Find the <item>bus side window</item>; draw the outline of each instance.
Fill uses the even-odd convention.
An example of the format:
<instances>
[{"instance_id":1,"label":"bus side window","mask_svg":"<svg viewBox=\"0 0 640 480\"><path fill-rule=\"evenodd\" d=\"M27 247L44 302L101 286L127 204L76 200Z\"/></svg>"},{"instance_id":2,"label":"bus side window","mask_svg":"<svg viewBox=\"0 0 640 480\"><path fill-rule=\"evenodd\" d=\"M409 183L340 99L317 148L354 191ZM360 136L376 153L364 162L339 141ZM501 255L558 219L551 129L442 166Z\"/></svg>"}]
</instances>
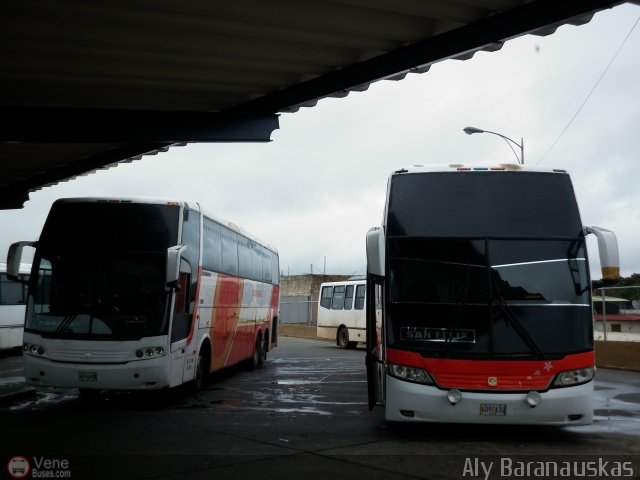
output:
<instances>
[{"instance_id":1,"label":"bus side window","mask_svg":"<svg viewBox=\"0 0 640 480\"><path fill-rule=\"evenodd\" d=\"M204 218L204 230L203 269L216 272L222 270L222 227L208 218Z\"/></svg>"},{"instance_id":2,"label":"bus side window","mask_svg":"<svg viewBox=\"0 0 640 480\"><path fill-rule=\"evenodd\" d=\"M331 310L340 310L344 309L345 297L345 286L334 286L333 299L331 306Z\"/></svg>"},{"instance_id":3,"label":"bus side window","mask_svg":"<svg viewBox=\"0 0 640 480\"><path fill-rule=\"evenodd\" d=\"M355 309L360 310L364 310L365 300L366 285L362 284L364 285L357 285L356 291L355 304Z\"/></svg>"},{"instance_id":4,"label":"bus side window","mask_svg":"<svg viewBox=\"0 0 640 480\"><path fill-rule=\"evenodd\" d=\"M0 304L5 305L17 305L24 304L26 300L25 291L25 285L9 280L6 274L0 274ZM24 278L24 276L20 274L19 278Z\"/></svg>"},{"instance_id":5,"label":"bus side window","mask_svg":"<svg viewBox=\"0 0 640 480\"><path fill-rule=\"evenodd\" d=\"M222 272L232 275L237 276L239 272L238 263L238 246L236 233L224 228L222 235Z\"/></svg>"},{"instance_id":6,"label":"bus side window","mask_svg":"<svg viewBox=\"0 0 640 480\"><path fill-rule=\"evenodd\" d=\"M320 306L327 309L330 309L331 307L333 292L333 287L330 286L322 287Z\"/></svg>"},{"instance_id":7,"label":"bus side window","mask_svg":"<svg viewBox=\"0 0 640 480\"><path fill-rule=\"evenodd\" d=\"M346 310L350 310L352 309L353 301L354 287L353 285L349 285L346 287L346 291L344 303L344 309Z\"/></svg>"}]
</instances>

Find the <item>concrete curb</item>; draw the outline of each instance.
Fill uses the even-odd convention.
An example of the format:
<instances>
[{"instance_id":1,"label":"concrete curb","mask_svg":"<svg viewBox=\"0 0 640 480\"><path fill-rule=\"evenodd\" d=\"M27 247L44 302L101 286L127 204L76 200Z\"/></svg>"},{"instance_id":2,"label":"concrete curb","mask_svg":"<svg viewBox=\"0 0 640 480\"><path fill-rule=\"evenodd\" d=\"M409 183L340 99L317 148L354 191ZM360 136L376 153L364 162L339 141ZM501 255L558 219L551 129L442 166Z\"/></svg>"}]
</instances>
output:
<instances>
[{"instance_id":1,"label":"concrete curb","mask_svg":"<svg viewBox=\"0 0 640 480\"><path fill-rule=\"evenodd\" d=\"M314 325L281 324L279 327L279 335L292 337L313 339L324 340L317 337L316 330L316 326Z\"/></svg>"}]
</instances>

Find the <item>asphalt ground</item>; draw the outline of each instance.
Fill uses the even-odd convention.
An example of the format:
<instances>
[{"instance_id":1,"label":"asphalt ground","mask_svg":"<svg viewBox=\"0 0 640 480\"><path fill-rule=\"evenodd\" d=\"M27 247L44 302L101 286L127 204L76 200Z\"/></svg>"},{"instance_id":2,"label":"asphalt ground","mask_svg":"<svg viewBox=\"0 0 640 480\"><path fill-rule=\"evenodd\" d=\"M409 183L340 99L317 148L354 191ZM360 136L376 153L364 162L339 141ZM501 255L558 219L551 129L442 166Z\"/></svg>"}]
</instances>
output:
<instances>
[{"instance_id":1,"label":"asphalt ground","mask_svg":"<svg viewBox=\"0 0 640 480\"><path fill-rule=\"evenodd\" d=\"M596 384L595 421L592 426L568 428L423 424L419 425L396 425L385 423L381 407L368 412L364 371L364 350L339 350L331 342L281 337L279 347L271 352L264 367L252 371L240 366L215 375L203 391L193 394L184 389L165 394L133 394L113 392L84 399L77 390L39 389L29 396L0 404L0 462L6 462L0 477L16 462L28 461L33 473L61 478L221 479L266 478L314 480L319 479L357 479L550 478L554 468L567 467L556 478L583 478L593 470L600 477L640 477L640 374L599 370ZM14 378L20 356L0 358L0 379Z\"/></svg>"}]
</instances>

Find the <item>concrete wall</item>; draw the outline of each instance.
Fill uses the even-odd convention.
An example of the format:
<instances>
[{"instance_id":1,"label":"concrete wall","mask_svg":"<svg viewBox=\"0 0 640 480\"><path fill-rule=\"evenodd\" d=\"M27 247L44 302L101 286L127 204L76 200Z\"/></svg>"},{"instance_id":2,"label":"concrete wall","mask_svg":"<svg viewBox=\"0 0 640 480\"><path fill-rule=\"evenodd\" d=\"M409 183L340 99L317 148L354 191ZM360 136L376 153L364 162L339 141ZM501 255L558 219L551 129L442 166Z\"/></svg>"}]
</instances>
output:
<instances>
[{"instance_id":1,"label":"concrete wall","mask_svg":"<svg viewBox=\"0 0 640 480\"><path fill-rule=\"evenodd\" d=\"M325 282L347 280L352 276L346 275L317 275L307 274L305 275L290 275L281 277L280 289L281 315L290 317L296 313L282 312L285 310L299 307L292 304L299 302L301 297L307 297L311 304L300 308L307 308L311 315L310 319L307 317L299 322L288 321L288 323L308 323L314 325L317 323L317 302L319 295L320 285Z\"/></svg>"},{"instance_id":2,"label":"concrete wall","mask_svg":"<svg viewBox=\"0 0 640 480\"><path fill-rule=\"evenodd\" d=\"M346 280L351 277L348 275L315 275L307 274L305 275L299 275L281 276L280 292L281 296L300 296L305 295L310 296L313 300L317 300L320 284L325 282Z\"/></svg>"},{"instance_id":3,"label":"concrete wall","mask_svg":"<svg viewBox=\"0 0 640 480\"><path fill-rule=\"evenodd\" d=\"M596 365L603 368L611 368L634 371L640 371L640 342L608 341L595 341Z\"/></svg>"}]
</instances>

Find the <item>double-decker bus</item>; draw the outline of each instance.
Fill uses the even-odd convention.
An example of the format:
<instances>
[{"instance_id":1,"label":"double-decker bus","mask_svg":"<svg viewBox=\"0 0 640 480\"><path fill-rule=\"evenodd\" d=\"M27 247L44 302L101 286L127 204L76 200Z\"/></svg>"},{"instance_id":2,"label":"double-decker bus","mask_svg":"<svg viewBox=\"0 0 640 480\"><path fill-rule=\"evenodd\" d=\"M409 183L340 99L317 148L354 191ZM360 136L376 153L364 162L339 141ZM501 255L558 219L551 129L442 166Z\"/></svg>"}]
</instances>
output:
<instances>
[{"instance_id":1,"label":"double-decker bus","mask_svg":"<svg viewBox=\"0 0 640 480\"><path fill-rule=\"evenodd\" d=\"M317 312L317 337L335 340L337 346L344 349L355 349L358 343L366 341L365 301L366 293L366 282L364 278L360 280L349 280L333 282L326 282L321 284Z\"/></svg>"},{"instance_id":2,"label":"double-decker bus","mask_svg":"<svg viewBox=\"0 0 640 480\"><path fill-rule=\"evenodd\" d=\"M537 169L520 165L477 166L451 165L443 167L417 166L400 169L389 177L383 225L367 233L367 349L366 356L370 409L378 402L383 403L387 421L424 422L574 425L592 423L593 405L594 352L590 279L585 236L593 232L597 237L604 280L619 276L618 249L614 233L604 229L582 225L570 177L565 171Z\"/></svg>"},{"instance_id":3,"label":"double-decker bus","mask_svg":"<svg viewBox=\"0 0 640 480\"><path fill-rule=\"evenodd\" d=\"M0 263L0 350L13 349L22 346L24 319L25 321L26 289L24 283L28 278L30 270L30 265L24 264L19 267L18 281L13 281L7 276L5 263Z\"/></svg>"},{"instance_id":4,"label":"double-decker bus","mask_svg":"<svg viewBox=\"0 0 640 480\"><path fill-rule=\"evenodd\" d=\"M175 201L110 198L59 199L52 205L38 242L17 242L10 247L7 261L9 274L15 276L24 246L36 247L29 281L23 349L25 376L28 384L86 389L151 390L177 386L187 382L199 387L210 372L247 360L257 366L265 360L267 351L276 345L279 296L278 256L276 250L231 223L202 212L198 204Z\"/></svg>"}]
</instances>

